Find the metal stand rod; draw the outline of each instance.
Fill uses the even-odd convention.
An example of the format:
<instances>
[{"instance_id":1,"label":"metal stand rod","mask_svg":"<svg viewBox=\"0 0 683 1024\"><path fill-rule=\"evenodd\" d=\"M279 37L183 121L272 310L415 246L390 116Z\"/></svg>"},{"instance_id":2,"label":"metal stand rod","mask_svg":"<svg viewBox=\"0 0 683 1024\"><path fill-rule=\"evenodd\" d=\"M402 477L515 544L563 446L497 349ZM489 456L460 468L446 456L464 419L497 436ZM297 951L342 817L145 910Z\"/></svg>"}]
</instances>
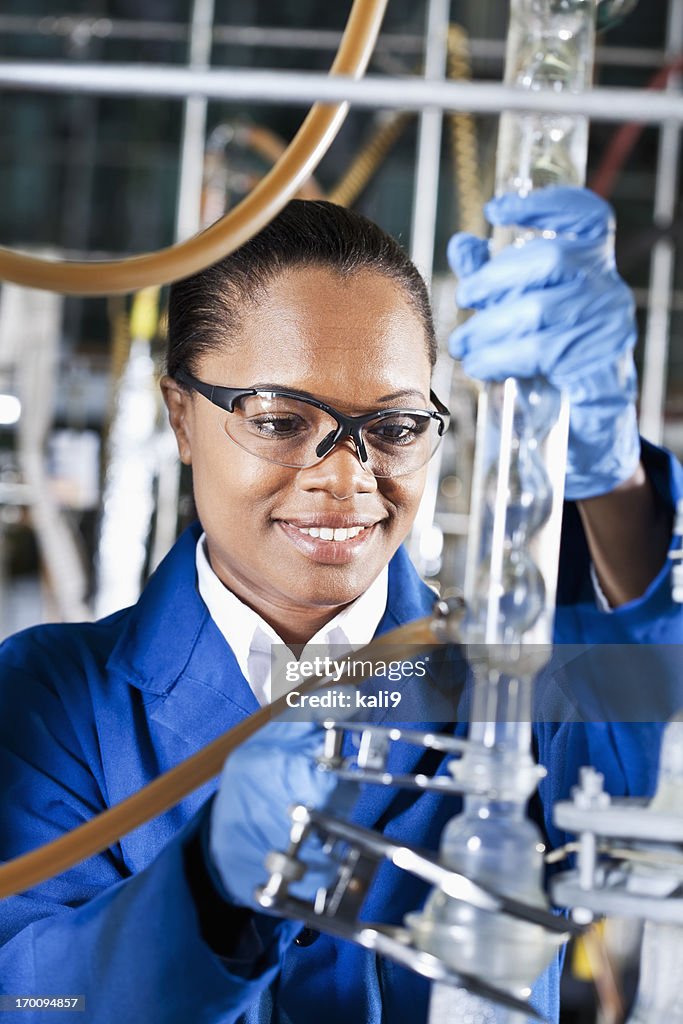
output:
<instances>
[{"instance_id":1,"label":"metal stand rod","mask_svg":"<svg viewBox=\"0 0 683 1024\"><path fill-rule=\"evenodd\" d=\"M176 220L175 241L183 241L196 233L200 225L200 211L208 101L206 97L199 94L188 96L185 102ZM192 14L188 67L193 71L207 71L210 66L214 9L214 0L194 0Z\"/></svg>"},{"instance_id":2,"label":"metal stand rod","mask_svg":"<svg viewBox=\"0 0 683 1024\"><path fill-rule=\"evenodd\" d=\"M435 106L422 110L419 120L411 231L411 258L422 274L430 290L433 271L443 118L443 111ZM426 80L444 80L446 72L448 53L448 36L450 0L429 0L427 16L424 71ZM426 531L433 529L434 518L439 482L442 448L439 453L430 463L424 492L411 533L409 550L419 572L424 573L426 566L422 541Z\"/></svg>"},{"instance_id":3,"label":"metal stand rod","mask_svg":"<svg viewBox=\"0 0 683 1024\"><path fill-rule=\"evenodd\" d=\"M185 103L176 214L175 241L181 242L197 233L201 226L201 198L203 181L208 101L206 95L189 95ZM159 483L155 525L151 544L150 569L154 570L176 540L180 486L180 467L175 456L175 443L165 417L157 442ZM188 67L192 72L210 70L215 0L194 0L190 32Z\"/></svg>"},{"instance_id":4,"label":"metal stand rod","mask_svg":"<svg viewBox=\"0 0 683 1024\"><path fill-rule=\"evenodd\" d=\"M421 112L419 120L411 231L411 258L429 285L433 269L435 230L438 196L443 113L440 108L426 108ZM427 16L424 74L427 81L444 80L447 64L447 41L450 7L450 0L429 0Z\"/></svg>"},{"instance_id":5,"label":"metal stand rod","mask_svg":"<svg viewBox=\"0 0 683 1024\"><path fill-rule=\"evenodd\" d=\"M4 35L36 35L40 37L64 36L76 33L93 35L98 38L182 42L188 38L188 26L181 22L126 19L71 15L52 17L36 17L16 15L0 15L0 32ZM214 44L282 49L311 50L337 50L342 34L334 30L280 27L257 25L217 25L213 29ZM665 53L655 48L637 48L611 45L596 47L596 62L606 66L622 65L632 67L658 68L665 59ZM421 40L413 33L382 33L375 47L375 53L399 53L413 57L421 52ZM474 38L469 43L472 59L502 62L505 50L505 40Z\"/></svg>"},{"instance_id":6,"label":"metal stand rod","mask_svg":"<svg viewBox=\"0 0 683 1024\"><path fill-rule=\"evenodd\" d=\"M132 64L107 65L17 61L0 63L0 88L46 92L81 91L109 95L181 99L194 94L232 102L265 101L279 105L310 105L311 95L323 103L347 101L356 107L416 110L431 107L498 115L502 109L513 111L535 111L551 114L583 114L595 120L614 122L660 123L669 120L683 122L683 98L672 94L625 88L598 88L574 93L528 92L494 82L431 81L407 76L367 76L359 81L344 75L330 76L313 72L266 71L246 69L192 71L186 68Z\"/></svg>"},{"instance_id":7,"label":"metal stand rod","mask_svg":"<svg viewBox=\"0 0 683 1024\"><path fill-rule=\"evenodd\" d=\"M651 259L647 322L644 350L643 379L641 393L640 428L642 435L655 444L661 444L663 435L669 341L669 332L675 259L675 244L672 238L661 238L654 246ZM655 187L654 220L658 228L670 227L675 217L678 198L678 183L680 159L680 124L668 120L660 129ZM668 16L666 46L669 59L679 53L683 36L683 0L670 0ZM670 76L666 90L681 98L681 75L677 74Z\"/></svg>"}]
</instances>

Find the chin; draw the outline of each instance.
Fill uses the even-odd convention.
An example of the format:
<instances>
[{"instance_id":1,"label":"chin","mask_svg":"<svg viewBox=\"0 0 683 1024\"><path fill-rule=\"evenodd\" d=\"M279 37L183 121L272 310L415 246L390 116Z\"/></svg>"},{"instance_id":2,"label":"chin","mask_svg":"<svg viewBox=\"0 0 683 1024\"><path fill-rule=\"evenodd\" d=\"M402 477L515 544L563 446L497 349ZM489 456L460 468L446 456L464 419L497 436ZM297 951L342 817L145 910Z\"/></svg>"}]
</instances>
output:
<instances>
[{"instance_id":1,"label":"chin","mask_svg":"<svg viewBox=\"0 0 683 1024\"><path fill-rule=\"evenodd\" d=\"M371 569L367 566L353 568L322 565L312 576L309 587L303 586L296 589L301 593L295 593L291 588L292 598L317 606L338 606L348 604L360 597L371 585L387 563L383 562Z\"/></svg>"}]
</instances>

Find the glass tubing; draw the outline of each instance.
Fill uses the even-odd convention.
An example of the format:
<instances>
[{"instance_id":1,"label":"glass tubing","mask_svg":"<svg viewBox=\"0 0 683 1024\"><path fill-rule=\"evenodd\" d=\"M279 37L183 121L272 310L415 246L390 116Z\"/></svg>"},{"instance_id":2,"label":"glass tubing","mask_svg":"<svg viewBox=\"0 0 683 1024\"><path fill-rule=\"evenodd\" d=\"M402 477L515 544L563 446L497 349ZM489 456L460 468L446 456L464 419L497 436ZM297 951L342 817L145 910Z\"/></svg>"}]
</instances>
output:
<instances>
[{"instance_id":1,"label":"glass tubing","mask_svg":"<svg viewBox=\"0 0 683 1024\"><path fill-rule=\"evenodd\" d=\"M468 611L463 634L475 680L469 735L472 747L452 769L465 785L496 792L496 799L467 794L461 813L449 822L442 837L441 858L447 864L529 902L544 904L542 837L526 816L526 805L543 771L535 766L531 748L531 681L549 657L554 613L568 427L568 405L558 392L542 380L509 380L484 386L480 396L465 592ZM512 0L506 53L505 84L534 91L579 92L591 86L597 0ZM422 921L430 933L429 949L458 969L487 970L487 979L525 995L554 952L557 943L508 921L491 921L491 915L470 915L469 936L464 943L462 911L439 893L431 894ZM524 194L547 185L583 185L585 178L589 124L584 116L504 112L500 119L495 191ZM447 992L437 984L432 995L429 1024L518 1022L524 1019L459 990ZM506 245L522 246L537 233L517 228L496 228L490 244L493 253Z\"/></svg>"}]
</instances>

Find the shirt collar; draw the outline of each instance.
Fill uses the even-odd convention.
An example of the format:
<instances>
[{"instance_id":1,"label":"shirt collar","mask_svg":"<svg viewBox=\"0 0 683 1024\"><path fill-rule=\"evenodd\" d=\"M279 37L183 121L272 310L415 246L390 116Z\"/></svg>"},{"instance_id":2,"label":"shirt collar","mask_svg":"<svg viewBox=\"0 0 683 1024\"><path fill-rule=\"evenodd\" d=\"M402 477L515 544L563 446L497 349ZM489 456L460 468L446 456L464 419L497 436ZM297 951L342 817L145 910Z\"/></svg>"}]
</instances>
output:
<instances>
[{"instance_id":1,"label":"shirt collar","mask_svg":"<svg viewBox=\"0 0 683 1024\"><path fill-rule=\"evenodd\" d=\"M201 534L196 547L197 589L212 619L233 651L234 655L258 702L262 705L270 701L270 645L284 643L273 628L256 612L245 604L221 582L210 565L205 544L205 533ZM311 646L334 644L346 650L357 649L370 642L383 618L387 604L388 588L388 569L386 565L367 590L322 627L311 639L301 656L305 659Z\"/></svg>"},{"instance_id":2,"label":"shirt collar","mask_svg":"<svg viewBox=\"0 0 683 1024\"><path fill-rule=\"evenodd\" d=\"M196 555L197 541L203 529L196 520L183 533L150 578L136 605L115 614L95 625L93 629L113 630L116 640L107 660L107 671L143 692L168 698L182 679L206 679L214 662L220 662L225 641L197 590ZM437 598L434 592L421 581L403 547L399 547L389 564L387 607L374 635L380 635L398 626L429 614ZM234 654L230 650L230 659L248 697L248 710L252 710L253 694L239 669ZM237 685L233 678L231 686Z\"/></svg>"}]
</instances>

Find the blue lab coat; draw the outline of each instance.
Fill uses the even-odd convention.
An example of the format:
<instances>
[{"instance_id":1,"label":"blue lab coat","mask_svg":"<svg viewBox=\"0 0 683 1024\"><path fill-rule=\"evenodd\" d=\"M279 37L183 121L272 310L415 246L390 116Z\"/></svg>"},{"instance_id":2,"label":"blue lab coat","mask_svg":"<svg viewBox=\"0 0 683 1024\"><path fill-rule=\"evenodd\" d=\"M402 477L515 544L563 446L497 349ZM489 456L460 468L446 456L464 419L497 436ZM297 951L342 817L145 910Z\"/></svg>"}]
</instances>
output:
<instances>
[{"instance_id":1,"label":"blue lab coat","mask_svg":"<svg viewBox=\"0 0 683 1024\"><path fill-rule=\"evenodd\" d=\"M256 917L249 962L220 959L202 938L184 856L205 821L215 780L154 821L142 826L100 855L0 905L0 992L12 995L86 995L85 1019L104 1024L143 1022L215 1024L240 1020L303 1024L323 1018L327 1024L414 1024L426 1020L428 985L420 978L355 946L322 935L309 946L290 945L291 926ZM0 857L7 860L57 837L133 793L257 709L252 692L196 590L194 557L199 524L185 532L151 579L137 605L93 624L40 626L8 639L0 650ZM579 764L598 764L612 793L650 793L654 782L659 725L568 722L536 726L537 755L550 771L540 790L548 832L558 842L550 820L550 805L576 781ZM671 602L667 567L641 598L609 615L597 610L588 575L588 555L575 513L567 506L556 639L568 643L677 643L682 637L681 610ZM458 809L457 799L365 786L353 819L434 850L444 824ZM388 604L378 634L428 613L435 596L420 580L401 549L390 563ZM397 922L423 899L426 890L385 865L376 880L363 917ZM662 500L672 506L683 491L681 468L663 452L647 448L648 470ZM559 964L554 963L535 988L535 1003L556 1019ZM407 747L394 767L413 772L424 752ZM28 1018L52 1021L53 1015L37 1014Z\"/></svg>"}]
</instances>

